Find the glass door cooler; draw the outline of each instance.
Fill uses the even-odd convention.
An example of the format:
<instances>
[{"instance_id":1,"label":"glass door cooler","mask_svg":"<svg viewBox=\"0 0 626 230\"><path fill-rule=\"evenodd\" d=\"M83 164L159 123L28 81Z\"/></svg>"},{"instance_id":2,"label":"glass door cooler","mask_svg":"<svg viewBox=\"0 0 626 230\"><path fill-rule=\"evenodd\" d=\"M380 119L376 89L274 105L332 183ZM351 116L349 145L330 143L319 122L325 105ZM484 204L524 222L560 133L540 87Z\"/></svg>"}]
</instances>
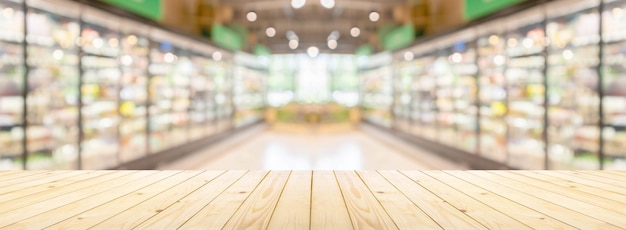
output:
<instances>
[{"instance_id":1,"label":"glass door cooler","mask_svg":"<svg viewBox=\"0 0 626 230\"><path fill-rule=\"evenodd\" d=\"M148 60L150 42L147 38L149 27L140 25L126 20L122 25L121 52L120 60L122 72L120 89L119 93L120 101L118 110L121 117L119 128L119 157L122 162L126 162L140 158L147 154L147 111L148 95L147 91L149 58Z\"/></svg>"},{"instance_id":2,"label":"glass door cooler","mask_svg":"<svg viewBox=\"0 0 626 230\"><path fill-rule=\"evenodd\" d=\"M414 125L412 133L432 141L436 141L437 135L437 126L436 119L438 110L436 104L437 95L436 75L435 75L432 67L434 64L436 57L434 54L424 54L416 59L417 70L414 80L414 84L416 87L416 93L418 96L413 100L418 100L417 105L418 114L417 124Z\"/></svg>"},{"instance_id":3,"label":"glass door cooler","mask_svg":"<svg viewBox=\"0 0 626 230\"><path fill-rule=\"evenodd\" d=\"M87 7L83 13L81 35L82 53L80 57L81 61L82 83L81 87L82 99L82 129L83 137L81 143L82 169L104 169L113 167L118 164L119 139L118 129L120 118L118 111L121 71L118 59L120 52L120 43L119 22L117 17Z\"/></svg>"},{"instance_id":4,"label":"glass door cooler","mask_svg":"<svg viewBox=\"0 0 626 230\"><path fill-rule=\"evenodd\" d=\"M454 92L456 85L457 78L453 71L452 64L451 66L453 56L453 49L450 47L438 50L437 57L432 66L436 81L436 104L438 112L436 116L437 129L438 131L437 139L440 143L451 146L457 146L458 142L458 133L456 127L455 120L456 116Z\"/></svg>"},{"instance_id":5,"label":"glass door cooler","mask_svg":"<svg viewBox=\"0 0 626 230\"><path fill-rule=\"evenodd\" d=\"M177 51L177 62L175 62L174 70L173 74L169 76L169 81L172 87L173 92L172 111L171 116L172 126L170 134L170 141L173 146L177 146L185 143L189 141L189 131L190 117L189 113L191 89L190 88L190 82L194 67L190 57L189 53L185 48ZM181 43L176 44L189 44L182 40Z\"/></svg>"},{"instance_id":6,"label":"glass door cooler","mask_svg":"<svg viewBox=\"0 0 626 230\"><path fill-rule=\"evenodd\" d=\"M361 73L362 104L362 108L364 112L364 118L372 122L388 128L392 127L392 122L391 109L393 101L393 85L390 66L377 67L377 68L365 71Z\"/></svg>"},{"instance_id":7,"label":"glass door cooler","mask_svg":"<svg viewBox=\"0 0 626 230\"><path fill-rule=\"evenodd\" d=\"M477 52L474 34L469 31L463 31L458 34L458 37L452 49L453 53L449 57L453 74L455 79L455 84L452 93L454 100L454 121L457 133L457 138L452 146L466 151L472 153L477 153L478 147L478 117L477 98L478 94L477 79L478 68L477 67Z\"/></svg>"},{"instance_id":8,"label":"glass door cooler","mask_svg":"<svg viewBox=\"0 0 626 230\"><path fill-rule=\"evenodd\" d=\"M78 19L79 5L64 1L36 1L30 1L27 15L28 67L27 118L28 122L27 133L27 169L78 169L78 150L79 133L78 122L79 94L79 79L78 54L79 50L76 42L80 33L80 27Z\"/></svg>"},{"instance_id":9,"label":"glass door cooler","mask_svg":"<svg viewBox=\"0 0 626 230\"><path fill-rule=\"evenodd\" d=\"M545 148L544 137L545 111L545 59L544 50L546 45L542 8L537 8L512 16L507 23L507 44L505 50L508 61L505 73L507 85L508 98L507 129L509 134L507 144L509 156L507 165L522 169L545 169Z\"/></svg>"},{"instance_id":10,"label":"glass door cooler","mask_svg":"<svg viewBox=\"0 0 626 230\"><path fill-rule=\"evenodd\" d=\"M0 0L0 110L0 170L11 169L22 169L24 162L23 155L24 151L23 147L24 135L24 112L23 108L24 100L24 60L23 56L24 24L24 13L22 9L21 1L5 0Z\"/></svg>"},{"instance_id":11,"label":"glass door cooler","mask_svg":"<svg viewBox=\"0 0 626 230\"><path fill-rule=\"evenodd\" d=\"M507 113L507 86L504 74L506 61L507 59L504 53L506 42L503 31L499 26L500 22L490 25L486 25L478 30L479 36L477 41L477 45L479 74L478 79L479 89L479 94L478 98L479 102L480 123L479 151L480 155L489 159L502 163L506 163L507 159L507 126L505 122L505 118Z\"/></svg>"},{"instance_id":12,"label":"glass door cooler","mask_svg":"<svg viewBox=\"0 0 626 230\"><path fill-rule=\"evenodd\" d=\"M404 62L395 65L394 70L394 76L393 80L394 84L394 100L393 104L394 128L405 132L409 132L410 128L411 98L410 90L412 85L414 70L415 70L413 62Z\"/></svg>"},{"instance_id":13,"label":"glass door cooler","mask_svg":"<svg viewBox=\"0 0 626 230\"><path fill-rule=\"evenodd\" d=\"M232 97L233 81L232 72L228 70L234 67L232 63L217 62L215 68L213 79L215 83L216 87L216 93L214 99L217 106L215 112L216 118L217 132L222 132L230 128L232 123L233 103Z\"/></svg>"},{"instance_id":14,"label":"glass door cooler","mask_svg":"<svg viewBox=\"0 0 626 230\"><path fill-rule=\"evenodd\" d=\"M606 169L626 169L626 67L624 63L626 60L626 0L605 0L604 11L602 12L603 22L602 32L603 34L603 45L602 88L604 93L602 104L603 115L602 119L604 124L602 131L604 158L603 167Z\"/></svg>"},{"instance_id":15,"label":"glass door cooler","mask_svg":"<svg viewBox=\"0 0 626 230\"><path fill-rule=\"evenodd\" d=\"M549 169L600 169L599 150L600 146L599 107L600 102L598 64L599 66L599 14L597 8L599 1L567 1L548 5L549 10L546 31L549 39L548 54L547 90L548 100L548 124L547 128Z\"/></svg>"},{"instance_id":16,"label":"glass door cooler","mask_svg":"<svg viewBox=\"0 0 626 230\"><path fill-rule=\"evenodd\" d=\"M191 60L194 67L192 76L190 81L191 85L190 91L191 101L189 111L191 125L190 126L190 137L193 141L210 135L214 133L214 114L208 115L215 110L215 104L213 101L215 89L211 76L212 76L212 62L209 58L211 55L211 51L203 49L203 45L197 44L193 50L198 51L192 55Z\"/></svg>"}]
</instances>

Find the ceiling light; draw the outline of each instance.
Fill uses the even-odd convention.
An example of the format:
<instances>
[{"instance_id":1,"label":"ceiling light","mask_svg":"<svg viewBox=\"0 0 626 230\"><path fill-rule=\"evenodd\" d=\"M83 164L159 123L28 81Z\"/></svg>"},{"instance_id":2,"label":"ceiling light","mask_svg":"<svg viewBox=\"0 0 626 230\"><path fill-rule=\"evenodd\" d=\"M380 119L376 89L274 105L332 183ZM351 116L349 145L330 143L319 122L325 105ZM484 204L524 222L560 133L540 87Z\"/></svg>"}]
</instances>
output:
<instances>
[{"instance_id":1,"label":"ceiling light","mask_svg":"<svg viewBox=\"0 0 626 230\"><path fill-rule=\"evenodd\" d=\"M335 49L337 48L338 44L336 40L328 40L327 44L329 48L334 50Z\"/></svg>"},{"instance_id":2,"label":"ceiling light","mask_svg":"<svg viewBox=\"0 0 626 230\"><path fill-rule=\"evenodd\" d=\"M269 37L274 37L276 34L276 29L272 27L268 27L266 30L266 35Z\"/></svg>"},{"instance_id":3,"label":"ceiling light","mask_svg":"<svg viewBox=\"0 0 626 230\"><path fill-rule=\"evenodd\" d=\"M253 11L251 11L247 13L246 17L248 21L253 22L257 20L257 14Z\"/></svg>"},{"instance_id":4,"label":"ceiling light","mask_svg":"<svg viewBox=\"0 0 626 230\"><path fill-rule=\"evenodd\" d=\"M295 49L298 48L299 43L298 40L290 40L289 42L289 46L291 49Z\"/></svg>"},{"instance_id":5,"label":"ceiling light","mask_svg":"<svg viewBox=\"0 0 626 230\"><path fill-rule=\"evenodd\" d=\"M222 53L218 51L217 51L213 53L212 56L213 60L218 61L220 61L222 58Z\"/></svg>"},{"instance_id":6,"label":"ceiling light","mask_svg":"<svg viewBox=\"0 0 626 230\"><path fill-rule=\"evenodd\" d=\"M369 17L370 21L375 22L377 22L380 18L380 14L378 12L374 11L372 11L371 13L370 11Z\"/></svg>"},{"instance_id":7,"label":"ceiling light","mask_svg":"<svg viewBox=\"0 0 626 230\"><path fill-rule=\"evenodd\" d=\"M353 27L352 29L351 27L350 33L352 37L358 37L360 34L360 29L357 27Z\"/></svg>"},{"instance_id":8,"label":"ceiling light","mask_svg":"<svg viewBox=\"0 0 626 230\"><path fill-rule=\"evenodd\" d=\"M305 5L306 1L307 0L291 0L291 6L296 9L302 8Z\"/></svg>"},{"instance_id":9,"label":"ceiling light","mask_svg":"<svg viewBox=\"0 0 626 230\"><path fill-rule=\"evenodd\" d=\"M335 1L333 0L322 0L320 1L322 6L328 9L330 9L334 7L335 5Z\"/></svg>"},{"instance_id":10,"label":"ceiling light","mask_svg":"<svg viewBox=\"0 0 626 230\"><path fill-rule=\"evenodd\" d=\"M404 57L405 61L409 61L413 60L414 56L414 54L412 52L408 51L406 53L405 51Z\"/></svg>"},{"instance_id":11,"label":"ceiling light","mask_svg":"<svg viewBox=\"0 0 626 230\"><path fill-rule=\"evenodd\" d=\"M312 58L316 58L319 53L319 49L317 47L313 46L307 49L307 54Z\"/></svg>"}]
</instances>

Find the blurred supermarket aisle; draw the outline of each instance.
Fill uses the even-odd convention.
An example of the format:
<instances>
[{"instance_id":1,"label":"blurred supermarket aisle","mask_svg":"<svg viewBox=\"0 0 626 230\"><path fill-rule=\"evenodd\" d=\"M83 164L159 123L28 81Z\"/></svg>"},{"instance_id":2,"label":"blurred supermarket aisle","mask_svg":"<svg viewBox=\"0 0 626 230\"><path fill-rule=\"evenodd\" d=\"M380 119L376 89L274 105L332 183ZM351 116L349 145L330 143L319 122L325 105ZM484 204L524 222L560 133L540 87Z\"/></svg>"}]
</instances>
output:
<instances>
[{"instance_id":1,"label":"blurred supermarket aisle","mask_svg":"<svg viewBox=\"0 0 626 230\"><path fill-rule=\"evenodd\" d=\"M336 132L311 130L289 131L258 127L235 136L180 160L167 165L162 165L159 169L202 169L221 170L234 169L257 170L366 170L387 169L410 170L447 169L466 169L465 166L450 162L424 150L415 147L379 131L362 125L357 129Z\"/></svg>"}]
</instances>

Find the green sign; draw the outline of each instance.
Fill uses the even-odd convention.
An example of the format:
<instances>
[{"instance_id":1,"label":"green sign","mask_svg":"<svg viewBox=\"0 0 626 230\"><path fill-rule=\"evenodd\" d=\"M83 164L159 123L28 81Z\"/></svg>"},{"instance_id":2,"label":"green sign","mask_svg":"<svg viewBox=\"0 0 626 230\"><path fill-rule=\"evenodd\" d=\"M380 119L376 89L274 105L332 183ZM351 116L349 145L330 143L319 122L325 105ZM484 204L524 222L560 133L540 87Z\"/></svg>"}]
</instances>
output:
<instances>
[{"instance_id":1,"label":"green sign","mask_svg":"<svg viewBox=\"0 0 626 230\"><path fill-rule=\"evenodd\" d=\"M359 47L355 50L355 54L357 55L364 56L371 55L373 52L373 48L370 44L366 44Z\"/></svg>"},{"instance_id":2,"label":"green sign","mask_svg":"<svg viewBox=\"0 0 626 230\"><path fill-rule=\"evenodd\" d=\"M163 15L162 8L162 0L101 0L110 4L124 9L144 17L154 20L158 21L162 19Z\"/></svg>"},{"instance_id":3,"label":"green sign","mask_svg":"<svg viewBox=\"0 0 626 230\"><path fill-rule=\"evenodd\" d=\"M471 20L476 19L512 5L525 1L526 0L465 0L465 5L464 18L467 20Z\"/></svg>"},{"instance_id":4,"label":"green sign","mask_svg":"<svg viewBox=\"0 0 626 230\"><path fill-rule=\"evenodd\" d=\"M241 50L243 47L245 41L243 37L234 30L222 25L218 24L213 24L211 32L211 38L215 43L217 45L224 48L232 50Z\"/></svg>"},{"instance_id":5,"label":"green sign","mask_svg":"<svg viewBox=\"0 0 626 230\"><path fill-rule=\"evenodd\" d=\"M261 44L256 44L254 47L254 54L257 55L261 56L265 55L269 55L271 54L271 50L267 47Z\"/></svg>"},{"instance_id":6,"label":"green sign","mask_svg":"<svg viewBox=\"0 0 626 230\"><path fill-rule=\"evenodd\" d=\"M393 30L382 37L382 43L385 50L393 50L404 47L411 44L415 37L415 32L414 28L412 24L407 24Z\"/></svg>"}]
</instances>

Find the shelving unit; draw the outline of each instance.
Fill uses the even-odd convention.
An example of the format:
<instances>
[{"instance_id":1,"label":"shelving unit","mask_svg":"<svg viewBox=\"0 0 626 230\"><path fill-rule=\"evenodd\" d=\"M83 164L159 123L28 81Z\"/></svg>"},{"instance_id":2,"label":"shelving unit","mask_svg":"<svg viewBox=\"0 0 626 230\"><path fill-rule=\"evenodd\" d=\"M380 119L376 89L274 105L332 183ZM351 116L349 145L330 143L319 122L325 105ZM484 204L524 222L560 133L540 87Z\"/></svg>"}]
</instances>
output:
<instances>
[{"instance_id":1,"label":"shelving unit","mask_svg":"<svg viewBox=\"0 0 626 230\"><path fill-rule=\"evenodd\" d=\"M24 37L24 12L21 6L22 1L0 0L0 8L2 12L0 15L0 134L0 165L0 169L19 169L23 167L24 161L23 156L24 148L23 144L24 138L24 111L23 107L24 101L24 53L23 47Z\"/></svg>"},{"instance_id":2,"label":"shelving unit","mask_svg":"<svg viewBox=\"0 0 626 230\"><path fill-rule=\"evenodd\" d=\"M148 38L149 28L130 21L124 21L122 25L121 45L121 55L119 59L122 74L119 94L120 98L119 111L121 118L119 126L119 157L122 162L128 162L143 157L147 155L147 122L148 99L147 89L148 85L149 49L150 42Z\"/></svg>"},{"instance_id":3,"label":"shelving unit","mask_svg":"<svg viewBox=\"0 0 626 230\"><path fill-rule=\"evenodd\" d=\"M211 135L215 133L215 110L216 108L214 100L215 89L215 85L212 77L214 65L213 61L209 57L212 52L197 44L196 43L194 48L197 52L190 57L194 67L194 72L192 75L190 82L190 89L191 103L189 108L190 120L190 136L191 140L196 140Z\"/></svg>"},{"instance_id":4,"label":"shelving unit","mask_svg":"<svg viewBox=\"0 0 626 230\"><path fill-rule=\"evenodd\" d=\"M79 49L75 42L80 33L80 26L77 19L78 5L66 2L62 4L53 4L43 1L32 1L27 11L28 44L27 55L28 78L27 107L28 112L26 117L28 122L27 132L27 169L78 169L78 153L79 129L76 125L78 121L79 97Z\"/></svg>"},{"instance_id":5,"label":"shelving unit","mask_svg":"<svg viewBox=\"0 0 626 230\"><path fill-rule=\"evenodd\" d=\"M407 63L395 64L394 69L393 85L394 89L393 115L394 119L393 125L395 129L406 132L410 131L412 105L411 88L416 68L413 62L405 62Z\"/></svg>"}]
</instances>

